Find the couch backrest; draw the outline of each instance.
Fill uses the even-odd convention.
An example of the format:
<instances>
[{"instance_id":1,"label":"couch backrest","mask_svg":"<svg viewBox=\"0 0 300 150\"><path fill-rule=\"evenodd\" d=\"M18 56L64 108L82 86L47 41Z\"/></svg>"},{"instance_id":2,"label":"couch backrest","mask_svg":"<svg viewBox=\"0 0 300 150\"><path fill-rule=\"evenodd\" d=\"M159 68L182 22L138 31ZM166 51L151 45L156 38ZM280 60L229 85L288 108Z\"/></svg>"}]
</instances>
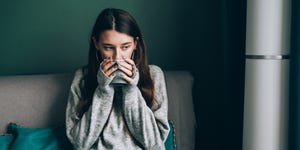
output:
<instances>
[{"instance_id":1,"label":"couch backrest","mask_svg":"<svg viewBox=\"0 0 300 150\"><path fill-rule=\"evenodd\" d=\"M53 127L64 124L65 118L65 111L69 89L71 82L73 78L73 74L46 74L42 75L28 75L6 76L0 76L0 134L4 134L8 123L12 122L29 127ZM196 125L193 107L192 94L192 90L193 78L190 73L183 71L165 71L167 90L169 102L169 119L173 121L175 125L176 134L178 146L179 149L194 149L195 127Z\"/></svg>"}]
</instances>

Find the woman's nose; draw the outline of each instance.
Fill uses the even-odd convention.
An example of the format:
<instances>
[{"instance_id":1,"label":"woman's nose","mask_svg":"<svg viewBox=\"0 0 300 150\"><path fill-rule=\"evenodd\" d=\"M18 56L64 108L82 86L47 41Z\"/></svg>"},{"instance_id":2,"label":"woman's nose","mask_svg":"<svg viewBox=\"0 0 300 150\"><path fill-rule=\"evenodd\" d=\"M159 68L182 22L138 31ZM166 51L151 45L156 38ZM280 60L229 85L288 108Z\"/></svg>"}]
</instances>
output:
<instances>
[{"instance_id":1,"label":"woman's nose","mask_svg":"<svg viewBox=\"0 0 300 150\"><path fill-rule=\"evenodd\" d=\"M122 58L120 49L116 48L114 52L113 59L121 59Z\"/></svg>"}]
</instances>

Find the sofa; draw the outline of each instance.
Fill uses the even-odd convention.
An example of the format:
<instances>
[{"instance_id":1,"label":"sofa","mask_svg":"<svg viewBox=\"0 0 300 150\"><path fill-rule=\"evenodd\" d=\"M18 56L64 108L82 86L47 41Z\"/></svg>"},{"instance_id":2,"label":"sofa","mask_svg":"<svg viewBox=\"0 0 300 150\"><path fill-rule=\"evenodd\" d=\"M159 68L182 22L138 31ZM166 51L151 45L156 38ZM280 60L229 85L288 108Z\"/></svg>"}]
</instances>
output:
<instances>
[{"instance_id":1,"label":"sofa","mask_svg":"<svg viewBox=\"0 0 300 150\"><path fill-rule=\"evenodd\" d=\"M65 111L69 90L73 77L74 73L61 73L57 74L44 74L22 75L0 76L0 113L1 117L0 126L0 135L5 133L9 123L14 123L31 128L56 127L54 126L64 125L65 117ZM174 122L177 147L180 150L193 150L195 147L195 132L196 124L192 97L193 77L188 71L164 71L166 80L168 99L168 108L169 106L168 118Z\"/></svg>"}]
</instances>

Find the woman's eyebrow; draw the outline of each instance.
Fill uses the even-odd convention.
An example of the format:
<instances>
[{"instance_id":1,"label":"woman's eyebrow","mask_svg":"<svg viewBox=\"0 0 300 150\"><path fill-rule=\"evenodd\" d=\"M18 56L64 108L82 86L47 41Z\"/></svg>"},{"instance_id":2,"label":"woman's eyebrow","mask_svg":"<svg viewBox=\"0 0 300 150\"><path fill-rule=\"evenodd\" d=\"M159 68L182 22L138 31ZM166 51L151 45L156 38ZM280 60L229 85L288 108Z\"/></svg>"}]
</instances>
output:
<instances>
[{"instance_id":1,"label":"woman's eyebrow","mask_svg":"<svg viewBox=\"0 0 300 150\"><path fill-rule=\"evenodd\" d=\"M121 45L125 45L133 43L131 42L124 42L126 43L122 43Z\"/></svg>"},{"instance_id":2,"label":"woman's eyebrow","mask_svg":"<svg viewBox=\"0 0 300 150\"><path fill-rule=\"evenodd\" d=\"M102 43L102 45L109 46L114 46L114 45L106 43Z\"/></svg>"},{"instance_id":3,"label":"woman's eyebrow","mask_svg":"<svg viewBox=\"0 0 300 150\"><path fill-rule=\"evenodd\" d=\"M115 46L115 45L107 43L102 43L102 45L109 46ZM131 42L124 42L126 43L122 43L121 45L125 45L133 43Z\"/></svg>"}]
</instances>

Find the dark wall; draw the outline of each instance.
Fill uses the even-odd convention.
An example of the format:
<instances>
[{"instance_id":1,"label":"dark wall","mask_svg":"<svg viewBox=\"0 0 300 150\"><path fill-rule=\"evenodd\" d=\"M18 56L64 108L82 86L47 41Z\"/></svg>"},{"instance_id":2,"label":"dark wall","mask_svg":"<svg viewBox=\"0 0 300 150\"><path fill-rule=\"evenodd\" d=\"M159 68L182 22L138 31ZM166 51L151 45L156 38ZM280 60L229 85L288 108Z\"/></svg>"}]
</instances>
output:
<instances>
[{"instance_id":1,"label":"dark wall","mask_svg":"<svg viewBox=\"0 0 300 150\"><path fill-rule=\"evenodd\" d=\"M89 37L90 32L96 18L100 11L107 7L114 7L126 9L136 18L144 34L149 53L150 63L157 64L166 69L177 69L177 63L182 59L181 55L185 52L180 49L182 44L181 29L181 23L178 16L182 14L180 6L185 2L162 1L158 2L148 1L132 0L125 2L121 0L111 0L94 1L86 2L69 0L40 1L30 0L28 1L0 1L0 49L1 53L0 58L0 75L27 74L38 73L71 72L76 68L87 63L87 56Z\"/></svg>"},{"instance_id":2,"label":"dark wall","mask_svg":"<svg viewBox=\"0 0 300 150\"><path fill-rule=\"evenodd\" d=\"M196 114L196 119L198 125L196 143L197 141L196 149L219 150L224 148L223 130L224 128L223 115L224 97L223 88L224 82L223 78L224 72L224 65L223 67L224 58L222 38L222 17L221 13L222 9L221 1L200 1L197 2L191 1L185 1L190 4L185 6L184 10L189 10L186 16L182 17L184 24L183 28L187 30L182 32L188 36L184 36L185 43L189 43L183 47L188 52L184 55L187 60L186 65L193 74L195 78L194 97L194 107Z\"/></svg>"},{"instance_id":3,"label":"dark wall","mask_svg":"<svg viewBox=\"0 0 300 150\"><path fill-rule=\"evenodd\" d=\"M290 64L290 88L289 86L290 91L289 112L289 136L288 141L289 146L288 149L291 150L300 149L300 108L300 92L299 94L300 86L300 78L299 80L300 74L300 27L300 11L299 6L300 8L300 2L297 0L292 0L292 12L291 10L292 15L291 20L292 20L291 29L291 52L290 57L291 55Z\"/></svg>"},{"instance_id":4,"label":"dark wall","mask_svg":"<svg viewBox=\"0 0 300 150\"><path fill-rule=\"evenodd\" d=\"M87 2L76 0L66 0L40 1L29 0L25 1L0 1L0 75L52 73L72 72L77 68L86 64L89 38L92 26L99 12L105 7L115 7L128 10L136 19L140 26L145 38L148 49L149 63L158 65L165 70L189 70L195 78L194 99L197 127L196 149L213 150L232 149L241 149L242 143L243 74L243 66L245 18L245 1L231 0L214 0L210 1L200 0L189 0L181 1L177 0L151 1L131 0L127 1L121 0L95 0Z\"/></svg>"}]
</instances>

